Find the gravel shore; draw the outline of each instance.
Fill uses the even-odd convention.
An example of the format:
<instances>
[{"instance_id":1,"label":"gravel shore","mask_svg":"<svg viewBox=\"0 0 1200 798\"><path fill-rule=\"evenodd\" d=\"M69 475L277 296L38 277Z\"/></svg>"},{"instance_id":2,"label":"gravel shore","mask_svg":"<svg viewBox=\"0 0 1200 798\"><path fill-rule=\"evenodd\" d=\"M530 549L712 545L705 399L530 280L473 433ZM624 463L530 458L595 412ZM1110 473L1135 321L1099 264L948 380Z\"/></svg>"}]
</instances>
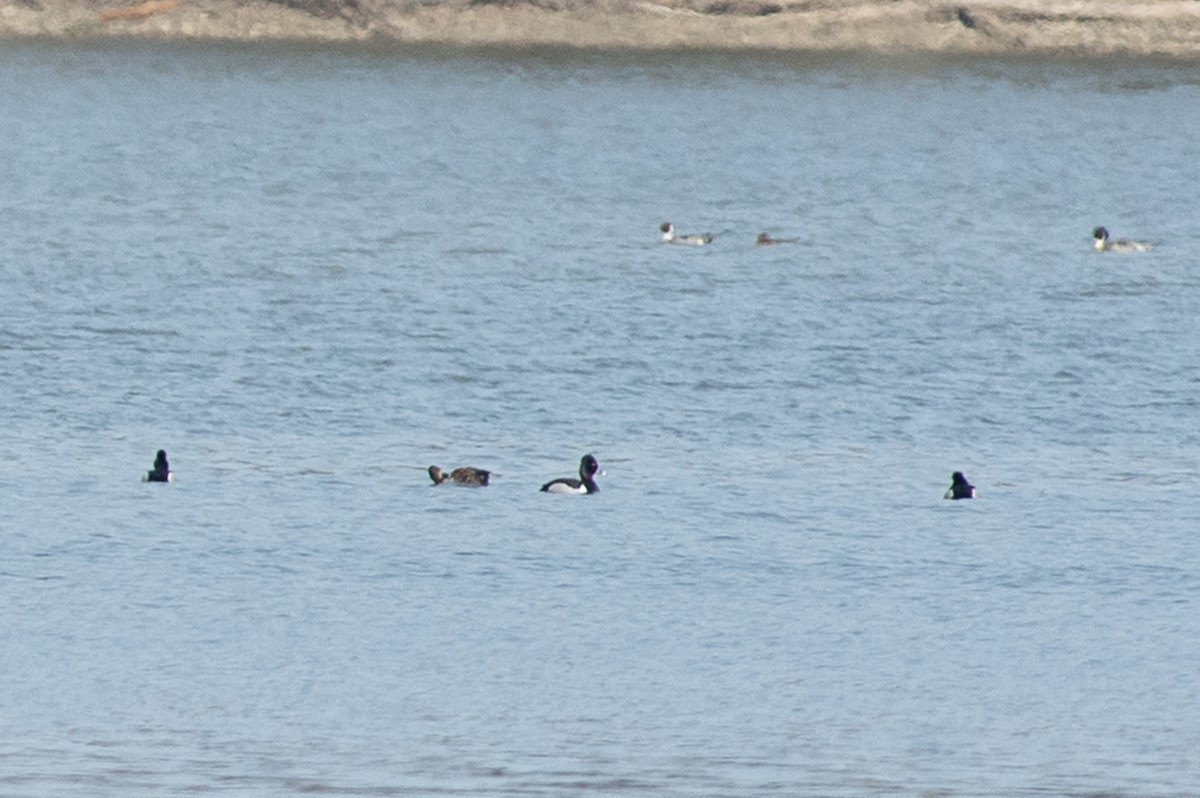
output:
<instances>
[{"instance_id":1,"label":"gravel shore","mask_svg":"<svg viewBox=\"0 0 1200 798\"><path fill-rule=\"evenodd\" d=\"M1200 58L1200 0L963 0L959 2L920 0L450 0L439 2L408 0L159 0L125 3L96 0L0 0L0 37L129 38L180 40L417 43L474 46L666 50L712 50L1059 55Z\"/></svg>"}]
</instances>

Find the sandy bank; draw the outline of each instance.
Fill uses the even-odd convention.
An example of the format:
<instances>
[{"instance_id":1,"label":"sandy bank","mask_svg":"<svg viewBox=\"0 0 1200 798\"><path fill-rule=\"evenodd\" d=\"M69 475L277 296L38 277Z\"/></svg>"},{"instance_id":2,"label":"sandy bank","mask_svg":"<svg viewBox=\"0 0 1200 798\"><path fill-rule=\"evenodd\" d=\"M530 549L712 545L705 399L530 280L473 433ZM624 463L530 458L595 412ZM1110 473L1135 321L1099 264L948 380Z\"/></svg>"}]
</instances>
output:
<instances>
[{"instance_id":1,"label":"sandy bank","mask_svg":"<svg viewBox=\"0 0 1200 798\"><path fill-rule=\"evenodd\" d=\"M0 37L125 37L259 41L364 41L482 46L556 46L592 48L919 52L975 54L1125 55L1200 58L1200 0L911 0L524 0L447 0L440 2L409 0L159 0L125 3L96 0L0 0Z\"/></svg>"}]
</instances>

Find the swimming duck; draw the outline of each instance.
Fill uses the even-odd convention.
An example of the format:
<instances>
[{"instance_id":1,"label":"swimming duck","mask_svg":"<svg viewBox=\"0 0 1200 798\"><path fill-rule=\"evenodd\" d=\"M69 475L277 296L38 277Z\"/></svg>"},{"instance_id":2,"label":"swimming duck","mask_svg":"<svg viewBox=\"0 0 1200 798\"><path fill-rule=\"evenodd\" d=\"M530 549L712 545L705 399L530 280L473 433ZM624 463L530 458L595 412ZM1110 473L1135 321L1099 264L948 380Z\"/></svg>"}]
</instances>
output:
<instances>
[{"instance_id":1,"label":"swimming duck","mask_svg":"<svg viewBox=\"0 0 1200 798\"><path fill-rule=\"evenodd\" d=\"M945 499L951 499L955 500L964 499L971 499L975 498L975 487L969 483L962 472L957 471L952 473L952 484L944 496Z\"/></svg>"},{"instance_id":2,"label":"swimming duck","mask_svg":"<svg viewBox=\"0 0 1200 798\"><path fill-rule=\"evenodd\" d=\"M432 465L428 468L428 472L435 485L439 485L448 481L453 484L467 486L488 486L490 477L490 471L471 467L461 467L453 469L450 473L446 473L436 465Z\"/></svg>"},{"instance_id":3,"label":"swimming duck","mask_svg":"<svg viewBox=\"0 0 1200 798\"><path fill-rule=\"evenodd\" d=\"M571 478L559 478L546 483L539 489L543 492L553 493L590 494L600 492L594 478L599 471L598 461L593 455L588 454L581 459L579 469L579 479Z\"/></svg>"},{"instance_id":4,"label":"swimming duck","mask_svg":"<svg viewBox=\"0 0 1200 798\"><path fill-rule=\"evenodd\" d=\"M762 232L757 236L756 245L761 246L765 246L795 243L795 239L781 239L773 238L768 232Z\"/></svg>"},{"instance_id":5,"label":"swimming duck","mask_svg":"<svg viewBox=\"0 0 1200 798\"><path fill-rule=\"evenodd\" d=\"M174 474L171 472L165 450L158 450L154 464L153 469L143 476L143 481L148 482L174 482Z\"/></svg>"},{"instance_id":6,"label":"swimming duck","mask_svg":"<svg viewBox=\"0 0 1200 798\"><path fill-rule=\"evenodd\" d=\"M1098 226L1093 231L1094 245L1096 250L1100 252L1139 252L1148 250L1152 246L1148 243L1124 239L1112 240L1106 227Z\"/></svg>"},{"instance_id":7,"label":"swimming duck","mask_svg":"<svg viewBox=\"0 0 1200 798\"><path fill-rule=\"evenodd\" d=\"M697 246L702 246L711 243L713 239L713 235L709 233L697 234L677 235L673 224L669 222L664 222L659 226L663 234L662 241L671 244L675 244Z\"/></svg>"}]
</instances>

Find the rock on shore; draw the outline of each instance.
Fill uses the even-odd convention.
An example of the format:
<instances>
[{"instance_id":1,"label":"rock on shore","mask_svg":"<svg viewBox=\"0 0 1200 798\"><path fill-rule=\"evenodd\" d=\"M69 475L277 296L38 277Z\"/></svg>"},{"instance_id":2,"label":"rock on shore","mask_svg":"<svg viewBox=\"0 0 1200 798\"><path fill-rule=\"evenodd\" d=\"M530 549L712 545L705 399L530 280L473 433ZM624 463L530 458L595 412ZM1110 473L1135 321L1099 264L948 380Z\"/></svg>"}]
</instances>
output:
<instances>
[{"instance_id":1,"label":"rock on shore","mask_svg":"<svg viewBox=\"0 0 1200 798\"><path fill-rule=\"evenodd\" d=\"M209 40L433 43L472 46L743 50L917 52L975 54L1115 55L1200 58L1200 0L898 0L443 0L133 0L0 0L0 37L124 37Z\"/></svg>"}]
</instances>

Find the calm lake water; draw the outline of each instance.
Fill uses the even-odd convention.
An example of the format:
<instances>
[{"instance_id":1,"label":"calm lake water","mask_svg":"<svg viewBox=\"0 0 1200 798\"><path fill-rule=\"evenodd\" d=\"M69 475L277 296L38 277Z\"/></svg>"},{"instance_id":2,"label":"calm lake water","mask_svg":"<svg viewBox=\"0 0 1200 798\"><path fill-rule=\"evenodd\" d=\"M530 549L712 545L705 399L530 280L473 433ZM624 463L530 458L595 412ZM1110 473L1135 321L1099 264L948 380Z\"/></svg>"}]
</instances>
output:
<instances>
[{"instance_id":1,"label":"calm lake water","mask_svg":"<svg viewBox=\"0 0 1200 798\"><path fill-rule=\"evenodd\" d=\"M0 664L0 795L708 796L1196 796L1200 791L1200 242L1200 67L1150 63L417 52L5 42L0 49ZM537 489L591 451L606 471L595 497L548 496ZM427 465L492 468L491 488L431 487ZM1096 224L1155 245L1142 255L1096 254L1089 234ZM717 235L709 248L664 246L657 226ZM170 452L176 484L142 484L158 447ZM975 502L943 501L953 469L980 488ZM760 230L795 243L755 248Z\"/></svg>"}]
</instances>

